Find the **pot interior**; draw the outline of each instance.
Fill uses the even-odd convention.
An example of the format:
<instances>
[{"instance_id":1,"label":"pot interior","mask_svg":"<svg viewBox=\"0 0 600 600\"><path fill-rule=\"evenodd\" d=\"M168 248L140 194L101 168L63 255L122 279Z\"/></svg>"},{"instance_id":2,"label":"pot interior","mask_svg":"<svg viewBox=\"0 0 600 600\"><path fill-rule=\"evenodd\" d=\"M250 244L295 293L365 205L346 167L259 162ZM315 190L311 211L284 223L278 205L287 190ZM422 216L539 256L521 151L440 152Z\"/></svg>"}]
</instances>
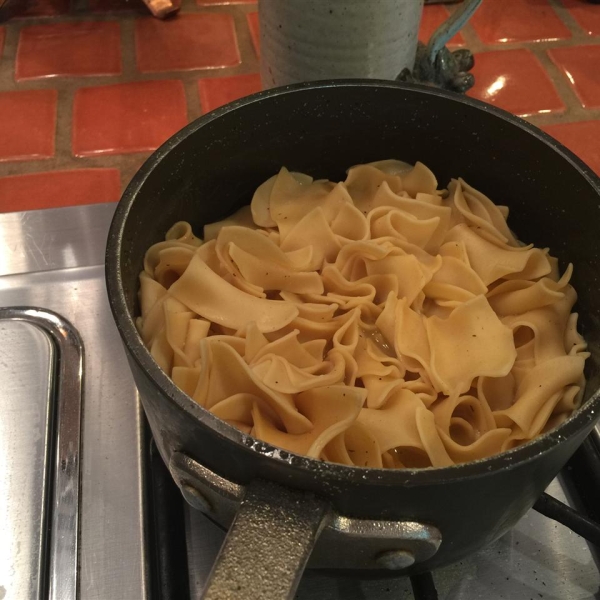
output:
<instances>
[{"instance_id":1,"label":"pot interior","mask_svg":"<svg viewBox=\"0 0 600 600\"><path fill-rule=\"evenodd\" d=\"M188 220L200 236L204 224L222 219L250 201L257 186L284 166L318 178L343 179L348 166L392 157L409 162L422 161L435 173L441 188L453 177L462 177L497 203L510 206L509 225L522 241L549 248L559 258L562 270L571 261L575 268L572 282L579 295L580 328L592 354L587 364L586 400L600 387L600 302L596 299L600 281L600 245L597 238L600 221L600 186L597 178L574 156L543 133L519 119L468 98L423 87L371 82L337 82L333 84L303 85L266 92L232 104L199 119L172 138L148 160L127 189L115 218L126 217L122 232L120 274L129 319L137 315L138 276L146 249L163 237L174 221Z\"/></svg>"}]
</instances>

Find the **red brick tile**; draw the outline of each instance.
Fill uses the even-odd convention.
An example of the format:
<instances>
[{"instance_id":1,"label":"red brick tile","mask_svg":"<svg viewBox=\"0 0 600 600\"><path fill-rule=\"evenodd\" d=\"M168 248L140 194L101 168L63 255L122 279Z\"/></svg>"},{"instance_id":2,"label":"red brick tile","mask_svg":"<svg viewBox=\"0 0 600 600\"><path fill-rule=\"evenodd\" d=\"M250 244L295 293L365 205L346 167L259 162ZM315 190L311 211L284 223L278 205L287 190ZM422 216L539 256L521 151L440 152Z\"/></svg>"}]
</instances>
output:
<instances>
[{"instance_id":1,"label":"red brick tile","mask_svg":"<svg viewBox=\"0 0 600 600\"><path fill-rule=\"evenodd\" d=\"M161 21L150 17L137 20L135 26L135 37L138 69L143 72L157 72L177 70L187 70L229 67L238 65L241 60L232 16L224 13L200 13L181 15L165 21Z\"/></svg>"},{"instance_id":2,"label":"red brick tile","mask_svg":"<svg viewBox=\"0 0 600 600\"><path fill-rule=\"evenodd\" d=\"M561 0L563 5L568 9L571 14L585 32L589 35L600 36L600 6L590 4L588 0Z\"/></svg>"},{"instance_id":3,"label":"red brick tile","mask_svg":"<svg viewBox=\"0 0 600 600\"><path fill-rule=\"evenodd\" d=\"M18 47L15 76L17 80L59 76L82 76L119 74L121 70L120 30L118 22L73 22L55 23L25 27L21 30Z\"/></svg>"},{"instance_id":4,"label":"red brick tile","mask_svg":"<svg viewBox=\"0 0 600 600\"><path fill-rule=\"evenodd\" d=\"M54 155L55 143L57 90L25 90L5 92L0 93L0 161L47 158Z\"/></svg>"},{"instance_id":5,"label":"red brick tile","mask_svg":"<svg viewBox=\"0 0 600 600\"><path fill-rule=\"evenodd\" d=\"M118 169L78 169L76 170L46 172L12 176L0 178L0 212L8 212L52 208L85 204L91 204L117 201L121 195L120 176Z\"/></svg>"},{"instance_id":6,"label":"red brick tile","mask_svg":"<svg viewBox=\"0 0 600 600\"><path fill-rule=\"evenodd\" d=\"M69 11L69 0L29 0L25 9L19 12L17 16L22 17L47 17L60 15Z\"/></svg>"},{"instance_id":7,"label":"red brick tile","mask_svg":"<svg viewBox=\"0 0 600 600\"><path fill-rule=\"evenodd\" d=\"M501 42L545 41L570 38L572 34L563 23L553 9L548 0L483 0L482 4L472 17L471 23L479 37L484 43L491 44Z\"/></svg>"},{"instance_id":8,"label":"red brick tile","mask_svg":"<svg viewBox=\"0 0 600 600\"><path fill-rule=\"evenodd\" d=\"M187 107L182 81L161 80L136 82L97 87L81 88L76 92L73 113L73 153L77 156L87 156L105 154L119 154L153 150L187 123Z\"/></svg>"},{"instance_id":9,"label":"red brick tile","mask_svg":"<svg viewBox=\"0 0 600 600\"><path fill-rule=\"evenodd\" d=\"M143 0L88 0L88 10L95 12L114 12L133 11L148 15L149 10ZM178 9L181 5L181 0L173 0L173 2Z\"/></svg>"},{"instance_id":10,"label":"red brick tile","mask_svg":"<svg viewBox=\"0 0 600 600\"><path fill-rule=\"evenodd\" d=\"M132 10L146 13L148 10L142 0L88 0L88 9L94 12Z\"/></svg>"},{"instance_id":11,"label":"red brick tile","mask_svg":"<svg viewBox=\"0 0 600 600\"><path fill-rule=\"evenodd\" d=\"M450 14L447 8L442 5L426 5L423 9L419 32L419 42L427 43L436 29L448 18ZM465 45L465 40L460 32L448 41L448 46L461 46Z\"/></svg>"},{"instance_id":12,"label":"red brick tile","mask_svg":"<svg viewBox=\"0 0 600 600\"><path fill-rule=\"evenodd\" d=\"M551 135L581 158L585 162L600 176L600 121L595 120L585 122L565 123L547 126L541 128Z\"/></svg>"},{"instance_id":13,"label":"red brick tile","mask_svg":"<svg viewBox=\"0 0 600 600\"><path fill-rule=\"evenodd\" d=\"M258 0L196 0L196 4L199 6L227 5L240 4L256 4Z\"/></svg>"},{"instance_id":14,"label":"red brick tile","mask_svg":"<svg viewBox=\"0 0 600 600\"><path fill-rule=\"evenodd\" d=\"M198 81L198 91L203 112L208 112L223 105L245 96L252 94L261 90L261 82L259 74L251 74L238 76L202 79Z\"/></svg>"},{"instance_id":15,"label":"red brick tile","mask_svg":"<svg viewBox=\"0 0 600 600\"><path fill-rule=\"evenodd\" d=\"M553 61L567 76L583 106L587 108L600 108L600 45L589 45L550 49L548 53Z\"/></svg>"},{"instance_id":16,"label":"red brick tile","mask_svg":"<svg viewBox=\"0 0 600 600\"><path fill-rule=\"evenodd\" d=\"M248 24L250 31L252 41L257 57L261 58L260 57L260 34L259 19L258 12L253 12L246 15Z\"/></svg>"},{"instance_id":17,"label":"red brick tile","mask_svg":"<svg viewBox=\"0 0 600 600\"><path fill-rule=\"evenodd\" d=\"M543 113L564 111L565 107L558 95L548 75L538 60L529 50L521 49L480 53L475 55L475 65L472 71L475 77L475 85L467 94L521 116L525 116Z\"/></svg>"}]
</instances>

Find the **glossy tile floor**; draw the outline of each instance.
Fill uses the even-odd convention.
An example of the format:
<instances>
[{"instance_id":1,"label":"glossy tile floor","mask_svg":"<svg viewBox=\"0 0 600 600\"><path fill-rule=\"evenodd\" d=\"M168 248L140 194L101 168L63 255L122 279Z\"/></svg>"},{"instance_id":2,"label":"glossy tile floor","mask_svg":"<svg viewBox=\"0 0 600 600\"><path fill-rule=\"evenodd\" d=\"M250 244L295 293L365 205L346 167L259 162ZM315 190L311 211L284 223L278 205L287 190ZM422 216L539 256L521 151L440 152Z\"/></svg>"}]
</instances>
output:
<instances>
[{"instance_id":1,"label":"glossy tile floor","mask_svg":"<svg viewBox=\"0 0 600 600\"><path fill-rule=\"evenodd\" d=\"M0 26L0 212L89 203L114 201L148 154L185 123L225 103L259 90L259 24L255 0L182 0L179 15L163 23L148 16L141 0L30 0L27 11ZM452 47L468 46L476 55L475 75L478 83L468 94L522 116L560 140L600 174L600 6L577 0L485 0L470 24L450 42ZM455 6L431 5L425 8L419 38L425 41Z\"/></svg>"}]
</instances>

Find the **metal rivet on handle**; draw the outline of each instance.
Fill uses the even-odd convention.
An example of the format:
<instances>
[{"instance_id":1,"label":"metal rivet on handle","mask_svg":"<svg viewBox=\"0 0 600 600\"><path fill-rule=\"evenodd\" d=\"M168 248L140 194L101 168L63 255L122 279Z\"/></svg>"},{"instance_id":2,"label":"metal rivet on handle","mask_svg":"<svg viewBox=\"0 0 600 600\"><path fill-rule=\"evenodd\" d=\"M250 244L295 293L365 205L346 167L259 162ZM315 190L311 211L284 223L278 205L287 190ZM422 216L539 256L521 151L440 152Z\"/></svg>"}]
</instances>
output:
<instances>
[{"instance_id":1,"label":"metal rivet on handle","mask_svg":"<svg viewBox=\"0 0 600 600\"><path fill-rule=\"evenodd\" d=\"M209 513L213 510L210 502L203 494L190 484L184 483L181 486L181 492L187 502L194 508L204 513Z\"/></svg>"},{"instance_id":2,"label":"metal rivet on handle","mask_svg":"<svg viewBox=\"0 0 600 600\"><path fill-rule=\"evenodd\" d=\"M376 559L377 565L390 570L399 570L407 568L411 566L415 563L415 557L413 553L407 550L391 550L381 553Z\"/></svg>"}]
</instances>

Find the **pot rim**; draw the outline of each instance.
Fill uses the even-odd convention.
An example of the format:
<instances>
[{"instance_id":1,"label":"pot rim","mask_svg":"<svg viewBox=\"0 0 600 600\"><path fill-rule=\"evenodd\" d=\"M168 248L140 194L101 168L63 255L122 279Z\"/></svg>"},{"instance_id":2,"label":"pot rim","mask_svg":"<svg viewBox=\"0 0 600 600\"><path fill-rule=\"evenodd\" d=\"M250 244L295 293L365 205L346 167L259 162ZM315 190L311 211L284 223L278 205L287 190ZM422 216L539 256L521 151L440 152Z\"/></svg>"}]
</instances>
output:
<instances>
[{"instance_id":1,"label":"pot rim","mask_svg":"<svg viewBox=\"0 0 600 600\"><path fill-rule=\"evenodd\" d=\"M142 370L170 401L175 403L193 418L219 435L272 461L287 463L295 468L312 472L316 470L326 479L354 479L364 484L403 485L436 484L459 478L475 478L488 475L500 469L510 469L530 461L586 428L600 417L600 388L594 391L583 405L558 427L518 447L493 456L447 467L434 467L418 469L379 469L344 465L322 461L280 449L242 432L213 415L180 390L155 362L143 343L128 310L121 278L121 256L123 231L131 208L150 173L178 144L210 123L245 106L279 96L332 87L367 88L390 88L412 93L442 97L449 102L456 102L490 114L499 119L523 130L553 149L594 188L600 200L600 180L585 163L552 137L519 117L478 100L428 86L370 79L339 79L295 84L263 91L225 105L195 120L173 135L150 156L136 173L126 188L117 206L109 231L105 261L108 296L112 313L126 348Z\"/></svg>"}]
</instances>

